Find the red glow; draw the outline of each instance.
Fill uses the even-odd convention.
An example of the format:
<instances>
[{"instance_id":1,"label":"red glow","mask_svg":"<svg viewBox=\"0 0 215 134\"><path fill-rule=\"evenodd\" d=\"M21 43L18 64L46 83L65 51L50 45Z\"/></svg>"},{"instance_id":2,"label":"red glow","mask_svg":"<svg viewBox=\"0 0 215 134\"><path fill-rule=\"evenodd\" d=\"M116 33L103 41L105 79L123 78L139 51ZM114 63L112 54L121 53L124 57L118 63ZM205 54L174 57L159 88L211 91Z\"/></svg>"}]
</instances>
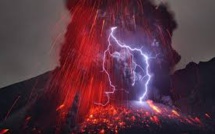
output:
<instances>
[{"instance_id":1,"label":"red glow","mask_svg":"<svg viewBox=\"0 0 215 134\"><path fill-rule=\"evenodd\" d=\"M157 124L159 124L159 120L157 116L153 116L149 118L151 119L151 121Z\"/></svg>"},{"instance_id":2,"label":"red glow","mask_svg":"<svg viewBox=\"0 0 215 134\"><path fill-rule=\"evenodd\" d=\"M174 110L172 110L172 113L177 116L180 116L178 112Z\"/></svg>"},{"instance_id":3,"label":"red glow","mask_svg":"<svg viewBox=\"0 0 215 134\"><path fill-rule=\"evenodd\" d=\"M183 115L179 116L180 114L175 110L170 109L165 106L160 106L162 107L156 106L163 113L161 114L153 110L153 107L150 108L154 111L152 111L146 107L148 106L140 107L129 107L114 105L109 105L105 107L96 107L90 110L89 114L86 117L83 123L80 124L80 132L85 133L85 132L92 133L117 133L124 129L134 128L149 129L153 129L156 131L156 127L160 128L161 126L166 124L166 122L170 123L172 125L177 125L173 127L181 126L178 124L183 124L191 127L202 126L200 119L198 117L192 118L188 116ZM152 105L155 106L155 104Z\"/></svg>"},{"instance_id":4,"label":"red glow","mask_svg":"<svg viewBox=\"0 0 215 134\"><path fill-rule=\"evenodd\" d=\"M205 115L206 117L211 118L209 115L209 114L206 113Z\"/></svg>"},{"instance_id":5,"label":"red glow","mask_svg":"<svg viewBox=\"0 0 215 134\"><path fill-rule=\"evenodd\" d=\"M150 107L155 111L158 113L161 113L161 111L158 107L153 104L153 101L148 100L147 102Z\"/></svg>"},{"instance_id":6,"label":"red glow","mask_svg":"<svg viewBox=\"0 0 215 134\"><path fill-rule=\"evenodd\" d=\"M9 129L4 129L0 131L0 134L5 134L10 131L9 130Z\"/></svg>"},{"instance_id":7,"label":"red glow","mask_svg":"<svg viewBox=\"0 0 215 134\"><path fill-rule=\"evenodd\" d=\"M64 104L61 105L55 110L58 111L62 109L63 109L64 105Z\"/></svg>"},{"instance_id":8,"label":"red glow","mask_svg":"<svg viewBox=\"0 0 215 134\"><path fill-rule=\"evenodd\" d=\"M174 59L176 55L171 46L171 38L173 30L176 26L176 25L170 13L162 8L160 9L148 1L142 1L126 0L122 2L118 0L114 1L92 0L81 0L79 1L71 0L66 4L71 14L71 20L68 26L64 42L60 54L60 66L52 78L47 88L47 98L51 98L51 102L55 102L54 106L55 106L54 110L58 112L60 123L64 118L72 106L75 96L78 95L78 119L80 119L87 114L89 110L93 108L95 102L102 103L106 101L107 99L104 93L111 90L106 74L102 70L101 56L106 48L108 43L107 40L110 28L114 26L119 27L119 35L123 40L130 39L134 41L140 40L139 48L143 47L153 55L155 55L160 52L167 52L164 55L169 70L179 59ZM111 103L113 103L117 100L125 100L130 96L121 90L118 90L116 94L110 96ZM114 76L114 61L111 57L107 57L106 68L109 73ZM124 88L125 86L123 79L119 75L119 78L114 78L118 86ZM155 38L161 43L159 49L152 45ZM149 102L149 106L158 113L161 113L161 110ZM142 35L137 39L137 37L133 34L136 29ZM160 65L160 62L157 63L155 63Z\"/></svg>"}]
</instances>

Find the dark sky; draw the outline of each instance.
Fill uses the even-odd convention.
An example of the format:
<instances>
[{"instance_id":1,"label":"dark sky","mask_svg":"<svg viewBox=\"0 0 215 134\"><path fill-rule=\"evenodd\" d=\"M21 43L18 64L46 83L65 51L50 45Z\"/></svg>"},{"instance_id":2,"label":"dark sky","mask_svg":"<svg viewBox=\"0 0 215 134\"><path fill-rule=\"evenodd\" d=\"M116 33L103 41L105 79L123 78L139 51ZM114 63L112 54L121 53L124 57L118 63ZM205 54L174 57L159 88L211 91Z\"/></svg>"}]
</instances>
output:
<instances>
[{"instance_id":1,"label":"dark sky","mask_svg":"<svg viewBox=\"0 0 215 134\"><path fill-rule=\"evenodd\" d=\"M64 8L64 0L60 1L61 0L0 0L0 74L0 87L2 87L36 76L54 68L57 66L59 46L62 40L64 31L69 18L67 12ZM183 68L188 62L193 61L197 62L202 61L206 61L215 56L215 4L215 0L168 0L170 8L175 14L176 19L179 25L177 30L174 33L173 42L173 46L183 58L177 66L177 68ZM57 37L58 41L53 50L51 46Z\"/></svg>"}]
</instances>

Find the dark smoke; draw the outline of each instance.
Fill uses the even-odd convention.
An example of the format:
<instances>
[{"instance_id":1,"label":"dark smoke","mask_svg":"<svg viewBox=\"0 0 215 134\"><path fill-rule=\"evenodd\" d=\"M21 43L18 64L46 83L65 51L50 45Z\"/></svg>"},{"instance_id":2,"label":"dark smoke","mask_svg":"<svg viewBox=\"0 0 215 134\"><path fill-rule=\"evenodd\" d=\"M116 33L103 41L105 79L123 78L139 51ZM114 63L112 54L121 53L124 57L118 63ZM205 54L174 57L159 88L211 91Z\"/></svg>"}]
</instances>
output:
<instances>
[{"instance_id":1,"label":"dark smoke","mask_svg":"<svg viewBox=\"0 0 215 134\"><path fill-rule=\"evenodd\" d=\"M118 34L120 38L135 43L139 42L136 47L144 47L145 50L152 55L160 54L157 59L150 62L152 68L150 70L153 75L153 80L150 85L151 97L152 98L162 99L162 96L170 95L170 78L169 74L173 68L179 61L180 57L176 51L171 47L172 39L172 35L177 26L173 15L165 5L161 5L157 6L148 0L126 0L122 2L119 0L66 0L66 6L71 14L71 21L68 26L64 42L60 54L60 67L51 81L47 88L46 97L50 101L45 101L52 104L54 108L48 108L55 113L60 107L60 111L55 119L58 125L65 121L65 113L68 113L73 103L76 94L80 94L78 115L80 121L92 106L94 106L94 102L101 102L107 97L104 97L104 90L109 88L106 75L99 70L102 70L100 61L95 62L96 57L106 49L108 32L112 26L117 26L119 30ZM115 94L111 97L119 98L120 94ZM135 96L135 89L131 94ZM109 68L113 68L112 64ZM155 92L159 94L151 94ZM51 116L56 114L48 114ZM119 79L118 82L123 81Z\"/></svg>"},{"instance_id":2,"label":"dark smoke","mask_svg":"<svg viewBox=\"0 0 215 134\"><path fill-rule=\"evenodd\" d=\"M137 37L139 42L142 44L148 44L143 46L149 51L153 52L154 56L157 53L161 53L157 61L154 61L150 64L153 64L153 68L151 70L154 75L153 85L156 91L158 88L160 92L165 95L169 95L170 85L170 80L169 73L173 70L175 65L179 62L181 58L177 52L171 47L173 31L177 28L177 24L174 18L173 13L169 10L168 6L163 4L159 5L155 5L154 3L149 0L127 0L123 1L117 0L66 0L66 6L73 17L73 13L77 8L77 6L80 6L80 10L89 9L99 10L100 17L96 22L99 28L101 25L101 21L104 20L107 22L105 29L108 30L110 27L115 26L122 28L123 39L130 38L134 35L134 39ZM74 42L75 36L71 37L71 33L75 33L76 25L71 23L67 28L67 32L65 38L65 42L62 47L60 55L61 65L65 67L66 66L70 66L70 63L66 62L65 63L65 59L73 61L72 60L75 55L73 52L74 48L72 42ZM149 45L153 43L153 41L158 42L159 46L155 48ZM133 24L132 19L132 15L136 16L135 17L135 21L136 25ZM78 18L83 16L75 16ZM139 33L136 37L135 33ZM146 40L141 40L142 37ZM114 16L110 15L114 14Z\"/></svg>"}]
</instances>

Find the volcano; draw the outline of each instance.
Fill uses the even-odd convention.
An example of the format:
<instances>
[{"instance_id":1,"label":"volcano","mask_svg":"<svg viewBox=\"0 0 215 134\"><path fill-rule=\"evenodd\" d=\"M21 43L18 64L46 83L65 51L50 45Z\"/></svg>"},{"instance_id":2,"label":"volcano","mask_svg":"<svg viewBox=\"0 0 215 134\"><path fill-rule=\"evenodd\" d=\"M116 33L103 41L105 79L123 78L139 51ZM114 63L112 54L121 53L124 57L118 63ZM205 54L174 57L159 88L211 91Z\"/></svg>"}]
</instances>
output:
<instances>
[{"instance_id":1,"label":"volcano","mask_svg":"<svg viewBox=\"0 0 215 134\"><path fill-rule=\"evenodd\" d=\"M60 133L132 133L153 133L151 134L159 133L173 133L180 134L184 133L210 134L214 134L214 117L213 110L204 108L200 104L198 109L201 109L190 112L183 109L188 106L191 110L194 105L181 102L179 106L169 106L151 101L142 102L136 101L127 101L110 104L104 107L96 106L84 117L80 123L77 122L77 112L78 100L70 110L66 120ZM51 125L45 129L41 130L42 127L34 123L38 120L29 116L29 112L34 115L43 114L47 117L46 113L41 112L36 109L42 109L46 111L50 104L43 101L36 101L36 99L29 99L30 97L35 98L42 95L45 91L45 87L49 81L49 78L52 77L56 70L52 71L31 79L3 88L0 90L1 116L0 128L2 133L44 133L48 134L54 133L56 129L56 125ZM210 70L204 68L213 66L213 60L200 64L202 72L206 72ZM178 71L173 75L186 75L190 77L194 76L186 69ZM172 102L177 104L181 99L177 99ZM205 105L210 105L209 108L214 106L206 103ZM29 110L36 106L33 111ZM198 67L198 64L193 64L197 67ZM211 73L203 73L207 75ZM193 67L189 67L190 70Z\"/></svg>"},{"instance_id":2,"label":"volcano","mask_svg":"<svg viewBox=\"0 0 215 134\"><path fill-rule=\"evenodd\" d=\"M212 93L213 88L206 88L206 84L213 85L213 80L205 78L212 75L215 67L203 68L199 65L191 63L184 71L177 71L175 74L171 75L175 65L179 62L181 57L173 48L171 44L173 32L176 29L177 25L173 14L165 4L157 5L149 0L124 0L123 2L119 0L67 0L65 4L69 12L70 22L67 28L60 53L60 65L56 69L38 77L4 88L0 90L1 110L0 108L1 129L0 133L42 133L46 134L57 133L133 133L214 133L214 117L213 100L210 104L203 100L208 98L213 99L209 94L201 95L205 88L208 93ZM190 100L199 104L209 104L210 109L202 110L202 107L185 112L183 107L190 107L194 103L189 103ZM188 98L186 103L180 100ZM208 82L201 81L201 78ZM207 71L202 73L202 69Z\"/></svg>"}]
</instances>

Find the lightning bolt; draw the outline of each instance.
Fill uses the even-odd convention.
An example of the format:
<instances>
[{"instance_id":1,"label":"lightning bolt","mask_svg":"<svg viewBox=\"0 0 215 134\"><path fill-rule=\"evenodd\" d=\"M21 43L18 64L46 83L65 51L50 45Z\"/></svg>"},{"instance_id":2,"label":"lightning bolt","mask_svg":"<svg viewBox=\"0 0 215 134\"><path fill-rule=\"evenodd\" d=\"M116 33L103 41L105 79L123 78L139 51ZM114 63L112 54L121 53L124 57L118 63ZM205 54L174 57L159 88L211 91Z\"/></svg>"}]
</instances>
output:
<instances>
[{"instance_id":1,"label":"lightning bolt","mask_svg":"<svg viewBox=\"0 0 215 134\"><path fill-rule=\"evenodd\" d=\"M109 103L110 95L110 94L114 94L115 90L116 92L116 87L111 80L111 79L110 75L105 67L106 59L107 55L109 55L113 56L113 55L110 51L110 47L112 46L111 42L111 38L119 47L124 48L130 51L131 52L137 52L141 55L145 62L146 66L145 72L146 74L142 79L146 77L147 77L147 79L145 83L145 89L143 95L139 98L139 102L142 102L146 96L148 92L148 86L152 76L150 75L149 70L150 66L149 61L150 58L145 54L144 53L141 49L142 48L133 48L119 41L114 35L114 33L117 28L118 27L112 27L108 39L108 46L106 50L104 51L102 67L103 71L107 76L109 83L109 84L112 89L112 91L105 92L105 93L107 97L107 102L104 104L99 103L95 103L95 104L103 106L105 106ZM137 68L135 67L139 67L144 73L144 69L139 65L136 62L132 61L134 64L135 65L134 70ZM135 80L132 84L132 87L135 83ZM132 72L135 73L134 71Z\"/></svg>"}]
</instances>

